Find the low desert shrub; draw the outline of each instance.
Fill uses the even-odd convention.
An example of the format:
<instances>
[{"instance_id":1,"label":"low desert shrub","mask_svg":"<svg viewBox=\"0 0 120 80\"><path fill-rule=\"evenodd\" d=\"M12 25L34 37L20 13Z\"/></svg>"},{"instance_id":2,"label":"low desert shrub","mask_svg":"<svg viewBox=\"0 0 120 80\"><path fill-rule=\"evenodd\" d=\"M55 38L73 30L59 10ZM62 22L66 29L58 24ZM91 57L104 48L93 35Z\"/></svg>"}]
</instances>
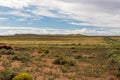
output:
<instances>
[{"instance_id":1,"label":"low desert shrub","mask_svg":"<svg viewBox=\"0 0 120 80\"><path fill-rule=\"evenodd\" d=\"M32 80L32 78L29 74L25 73L22 73L18 75L13 78L12 80Z\"/></svg>"},{"instance_id":2,"label":"low desert shrub","mask_svg":"<svg viewBox=\"0 0 120 80\"><path fill-rule=\"evenodd\" d=\"M70 66L75 66L76 62L74 60L70 60L69 63Z\"/></svg>"},{"instance_id":3,"label":"low desert shrub","mask_svg":"<svg viewBox=\"0 0 120 80\"><path fill-rule=\"evenodd\" d=\"M54 64L65 65L63 64L68 64L69 62L70 61L62 57L58 57L60 58L55 59Z\"/></svg>"},{"instance_id":4,"label":"low desert shrub","mask_svg":"<svg viewBox=\"0 0 120 80\"><path fill-rule=\"evenodd\" d=\"M17 73L11 70L3 70L1 71L0 72L0 80L12 80L12 78L14 78L17 74Z\"/></svg>"},{"instance_id":5,"label":"low desert shrub","mask_svg":"<svg viewBox=\"0 0 120 80\"><path fill-rule=\"evenodd\" d=\"M82 55L79 55L75 56L75 59L81 59L82 57Z\"/></svg>"},{"instance_id":6,"label":"low desert shrub","mask_svg":"<svg viewBox=\"0 0 120 80\"><path fill-rule=\"evenodd\" d=\"M13 60L17 60L23 62L23 63L26 62L30 61L31 57L29 53L19 53L15 55L14 55L12 59Z\"/></svg>"},{"instance_id":7,"label":"low desert shrub","mask_svg":"<svg viewBox=\"0 0 120 80\"><path fill-rule=\"evenodd\" d=\"M42 54L41 52L40 57L45 57L47 55L43 53Z\"/></svg>"},{"instance_id":8,"label":"low desert shrub","mask_svg":"<svg viewBox=\"0 0 120 80\"><path fill-rule=\"evenodd\" d=\"M120 50L114 49L110 49L109 51L108 49L107 55L108 59L109 57L113 57L115 55L120 55L119 52L120 54Z\"/></svg>"},{"instance_id":9,"label":"low desert shrub","mask_svg":"<svg viewBox=\"0 0 120 80\"><path fill-rule=\"evenodd\" d=\"M41 48L38 49L38 53L43 53L48 54L49 52L50 51L46 48L39 47Z\"/></svg>"},{"instance_id":10,"label":"low desert shrub","mask_svg":"<svg viewBox=\"0 0 120 80\"><path fill-rule=\"evenodd\" d=\"M116 76L119 77L120 77L120 65L118 66L117 67L115 73Z\"/></svg>"},{"instance_id":11,"label":"low desert shrub","mask_svg":"<svg viewBox=\"0 0 120 80\"><path fill-rule=\"evenodd\" d=\"M65 57L58 57L58 59L57 57L53 63L55 64L62 65L67 65L74 66L75 65L75 61L69 59Z\"/></svg>"},{"instance_id":12,"label":"low desert shrub","mask_svg":"<svg viewBox=\"0 0 120 80\"><path fill-rule=\"evenodd\" d=\"M118 41L114 41L116 42L113 42L109 44L109 48L107 52L107 58L109 58L110 67L114 69L115 71L115 75L118 77L120 77L120 42Z\"/></svg>"},{"instance_id":13,"label":"low desert shrub","mask_svg":"<svg viewBox=\"0 0 120 80\"><path fill-rule=\"evenodd\" d=\"M14 51L12 49L6 50L8 49L0 49L0 54L5 54L9 55L10 54L14 54Z\"/></svg>"}]
</instances>

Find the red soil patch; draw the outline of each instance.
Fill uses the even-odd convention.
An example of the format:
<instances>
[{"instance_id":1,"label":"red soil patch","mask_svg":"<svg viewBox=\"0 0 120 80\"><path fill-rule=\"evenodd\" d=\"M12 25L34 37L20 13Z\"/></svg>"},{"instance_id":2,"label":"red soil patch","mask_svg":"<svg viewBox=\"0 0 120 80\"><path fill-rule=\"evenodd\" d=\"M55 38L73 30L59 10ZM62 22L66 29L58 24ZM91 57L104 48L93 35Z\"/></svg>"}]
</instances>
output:
<instances>
[{"instance_id":1,"label":"red soil patch","mask_svg":"<svg viewBox=\"0 0 120 80\"><path fill-rule=\"evenodd\" d=\"M21 64L21 62L19 61L15 61L14 63L13 61L11 68L19 68Z\"/></svg>"},{"instance_id":2,"label":"red soil patch","mask_svg":"<svg viewBox=\"0 0 120 80\"><path fill-rule=\"evenodd\" d=\"M0 70L3 70L5 68L1 66L0 65Z\"/></svg>"}]
</instances>

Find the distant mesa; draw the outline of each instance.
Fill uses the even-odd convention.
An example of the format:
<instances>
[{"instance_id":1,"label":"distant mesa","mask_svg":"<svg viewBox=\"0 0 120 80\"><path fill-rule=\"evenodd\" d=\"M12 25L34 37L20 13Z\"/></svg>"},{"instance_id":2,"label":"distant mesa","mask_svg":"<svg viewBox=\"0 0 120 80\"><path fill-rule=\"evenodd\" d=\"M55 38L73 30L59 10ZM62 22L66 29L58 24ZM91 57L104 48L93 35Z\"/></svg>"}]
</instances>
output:
<instances>
[{"instance_id":1,"label":"distant mesa","mask_svg":"<svg viewBox=\"0 0 120 80\"><path fill-rule=\"evenodd\" d=\"M24 37L25 35L25 37L28 36L40 36L36 34L16 34L12 36L19 36L17 37L22 36Z\"/></svg>"},{"instance_id":2,"label":"distant mesa","mask_svg":"<svg viewBox=\"0 0 120 80\"><path fill-rule=\"evenodd\" d=\"M84 36L86 35L78 34L16 34L12 36L21 37L28 37L41 36Z\"/></svg>"}]
</instances>

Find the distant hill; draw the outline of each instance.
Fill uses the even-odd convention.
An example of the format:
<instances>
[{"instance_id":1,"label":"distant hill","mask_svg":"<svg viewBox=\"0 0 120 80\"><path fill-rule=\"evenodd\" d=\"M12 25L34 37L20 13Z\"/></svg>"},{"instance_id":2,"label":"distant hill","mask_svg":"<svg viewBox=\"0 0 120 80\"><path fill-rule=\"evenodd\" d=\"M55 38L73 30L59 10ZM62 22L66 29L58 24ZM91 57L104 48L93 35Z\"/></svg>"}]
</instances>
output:
<instances>
[{"instance_id":1,"label":"distant hill","mask_svg":"<svg viewBox=\"0 0 120 80\"><path fill-rule=\"evenodd\" d=\"M67 34L70 36L84 36L86 35L80 34Z\"/></svg>"},{"instance_id":2,"label":"distant hill","mask_svg":"<svg viewBox=\"0 0 120 80\"><path fill-rule=\"evenodd\" d=\"M36 34L16 34L12 36L21 37L27 37L36 36L40 36Z\"/></svg>"},{"instance_id":3,"label":"distant hill","mask_svg":"<svg viewBox=\"0 0 120 80\"><path fill-rule=\"evenodd\" d=\"M44 34L46 35L42 34L44 35L40 34L42 35L34 34L16 34L12 36L19 37L32 37L45 36L84 36L86 35L76 34L64 34L66 35L62 34L52 34L54 35L50 34Z\"/></svg>"}]
</instances>

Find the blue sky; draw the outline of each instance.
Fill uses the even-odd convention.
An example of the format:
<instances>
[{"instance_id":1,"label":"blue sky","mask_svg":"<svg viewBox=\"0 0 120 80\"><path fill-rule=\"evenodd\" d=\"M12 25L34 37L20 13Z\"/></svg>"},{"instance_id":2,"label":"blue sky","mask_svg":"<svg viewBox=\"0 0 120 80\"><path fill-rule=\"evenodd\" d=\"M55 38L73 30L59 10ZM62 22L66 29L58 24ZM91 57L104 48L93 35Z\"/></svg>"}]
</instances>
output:
<instances>
[{"instance_id":1,"label":"blue sky","mask_svg":"<svg viewBox=\"0 0 120 80\"><path fill-rule=\"evenodd\" d=\"M24 33L31 34L75 34L94 35L120 35L120 0L50 0L25 0L0 0L0 35L5 35L22 34L26 34Z\"/></svg>"}]
</instances>

